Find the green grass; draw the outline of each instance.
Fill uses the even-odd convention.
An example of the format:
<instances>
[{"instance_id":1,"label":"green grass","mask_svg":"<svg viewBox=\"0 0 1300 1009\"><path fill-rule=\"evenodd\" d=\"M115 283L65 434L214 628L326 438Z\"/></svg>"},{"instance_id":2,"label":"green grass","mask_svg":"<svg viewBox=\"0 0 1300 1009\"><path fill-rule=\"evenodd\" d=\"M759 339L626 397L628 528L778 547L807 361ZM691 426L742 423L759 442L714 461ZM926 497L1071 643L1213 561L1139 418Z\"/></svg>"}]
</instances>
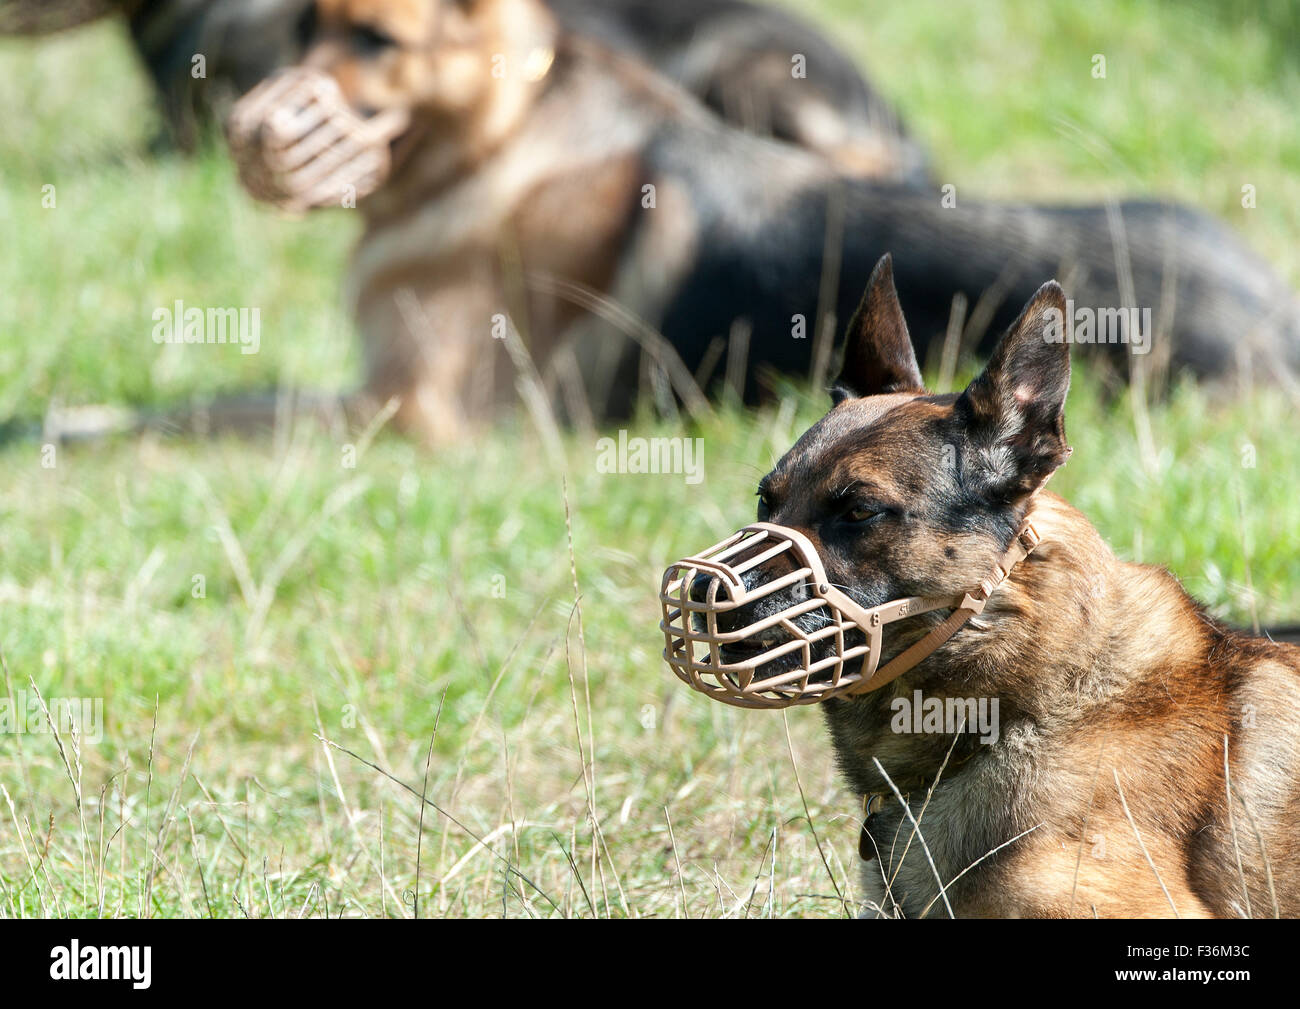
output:
<instances>
[{"instance_id":1,"label":"green grass","mask_svg":"<svg viewBox=\"0 0 1300 1009\"><path fill-rule=\"evenodd\" d=\"M822 409L820 398L793 392L786 404L752 415L727 408L701 428L707 479L597 474L593 438L567 435L562 460L551 461L524 420L481 442L437 455L382 435L347 469L344 438L309 430L267 441L141 439L59 449L47 469L38 439L0 446L0 636L8 694L102 698L105 723L100 743L32 734L0 737L0 915L412 915L417 871L421 915L540 914L610 915L833 915L856 887L854 801L836 777L816 712L781 714L736 712L680 690L658 658L654 590L663 564L724 534L751 516L754 481ZM358 380L358 355L338 286L357 224L343 211L290 222L251 204L216 148L193 160L149 157L150 98L117 29L99 26L37 45L0 42L0 235L0 420L37 418L51 402L156 405L271 385L345 386ZM1111 192L1168 192L1220 214L1296 281L1300 143L1290 126L1300 89L1285 38L1265 24L1137 2L872 5L826 0L815 9L865 60L935 154L939 176L977 193L1083 199ZM1295 405L1272 392L1242 402L1184 387L1149 409L1153 453L1139 450L1137 416L1127 398L1109 400L1082 374L1067 414L1075 456L1052 485L1083 509L1123 556L1169 565L1216 614L1243 623L1300 617ZM154 345L151 311L176 300L261 307L262 353ZM418 799L318 735L382 766L485 837L495 855ZM581 641L565 527L568 495L581 604ZM672 423L641 420L636 433L682 434ZM1108 80L1089 77L1093 52L1108 54ZM1259 209L1239 207L1242 183L1258 185ZM56 185L57 207L41 208L43 185Z\"/></svg>"}]
</instances>

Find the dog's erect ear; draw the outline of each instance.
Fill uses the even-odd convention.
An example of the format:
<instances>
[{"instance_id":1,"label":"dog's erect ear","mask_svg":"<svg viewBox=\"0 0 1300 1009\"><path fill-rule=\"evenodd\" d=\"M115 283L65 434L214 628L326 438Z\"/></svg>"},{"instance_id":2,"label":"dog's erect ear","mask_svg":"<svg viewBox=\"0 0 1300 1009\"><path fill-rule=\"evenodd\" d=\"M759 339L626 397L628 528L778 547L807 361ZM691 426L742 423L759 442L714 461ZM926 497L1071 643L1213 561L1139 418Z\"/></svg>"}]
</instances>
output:
<instances>
[{"instance_id":1,"label":"dog's erect ear","mask_svg":"<svg viewBox=\"0 0 1300 1009\"><path fill-rule=\"evenodd\" d=\"M887 253L879 261L873 271L863 298L846 331L843 366L831 392L833 402L837 404L847 398L906 391L924 391L922 379L894 283L891 257Z\"/></svg>"},{"instance_id":2,"label":"dog's erect ear","mask_svg":"<svg viewBox=\"0 0 1300 1009\"><path fill-rule=\"evenodd\" d=\"M985 370L969 385L956 403L957 416L965 418L972 451L968 471L985 492L997 498L1013 499L1036 490L1070 455L1064 427L1064 406L1070 383L1069 345L1064 338L1066 303L1061 286L1052 280L1038 290L998 344Z\"/></svg>"}]
</instances>

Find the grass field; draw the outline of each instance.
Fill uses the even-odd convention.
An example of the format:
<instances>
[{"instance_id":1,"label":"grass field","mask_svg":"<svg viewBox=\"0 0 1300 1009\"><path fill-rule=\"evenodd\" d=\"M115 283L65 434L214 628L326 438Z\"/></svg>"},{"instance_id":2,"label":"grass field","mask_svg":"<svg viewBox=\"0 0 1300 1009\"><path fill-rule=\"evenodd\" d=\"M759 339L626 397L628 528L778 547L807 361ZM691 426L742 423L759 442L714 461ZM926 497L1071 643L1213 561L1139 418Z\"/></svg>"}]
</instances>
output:
<instances>
[{"instance_id":1,"label":"grass field","mask_svg":"<svg viewBox=\"0 0 1300 1009\"><path fill-rule=\"evenodd\" d=\"M654 593L663 564L748 520L755 480L824 407L819 395L800 392L756 415L727 408L689 434L703 439L706 480L597 473L594 438L569 434L557 459L523 418L486 440L435 456L383 432L345 466L353 439L306 428L261 441L144 439L44 450L39 437L0 445L0 633L5 693L11 701L102 699L102 740L38 732L0 734L0 915L121 916L831 916L854 899L857 825L814 710L746 714L686 693L661 664ZM217 148L195 159L150 157L151 99L119 29L105 24L39 44L0 44L0 422L39 417L52 402L152 406L279 385L342 387L358 380L358 353L337 286L357 224L342 210L291 223L251 204ZM1223 216L1294 283L1300 281L1299 70L1283 24L1246 18L1244 5L1102 2L886 4L823 0L812 11L863 59L935 155L939 177L967 192L1060 199L1161 192ZM1295 403L1274 392L1243 401L1182 386L1144 412L1126 398L1108 399L1081 374L1067 412L1075 456L1052 484L1089 515L1122 556L1169 565L1215 614L1242 624L1300 619L1300 446ZM262 353L153 344L151 311L180 298L191 304L261 306ZM633 433L683 434L674 424L644 418ZM1107 55L1107 79L1090 77L1095 53ZM1245 184L1257 187L1257 209L1240 206Z\"/></svg>"}]
</instances>

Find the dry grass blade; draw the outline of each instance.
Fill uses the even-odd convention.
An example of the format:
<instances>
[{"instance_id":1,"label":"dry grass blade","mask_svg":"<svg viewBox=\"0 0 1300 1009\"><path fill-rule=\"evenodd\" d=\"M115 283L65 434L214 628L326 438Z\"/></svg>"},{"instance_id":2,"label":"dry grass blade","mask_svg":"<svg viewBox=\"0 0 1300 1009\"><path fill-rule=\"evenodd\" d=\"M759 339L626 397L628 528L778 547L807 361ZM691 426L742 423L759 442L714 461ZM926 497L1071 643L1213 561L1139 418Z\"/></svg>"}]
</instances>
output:
<instances>
[{"instance_id":1,"label":"dry grass blade","mask_svg":"<svg viewBox=\"0 0 1300 1009\"><path fill-rule=\"evenodd\" d=\"M956 745L965 729L967 722L965 715L954 734L941 765L929 787L920 812L914 823L914 828L905 843L904 849L889 881L891 887L905 859L912 842L919 832L920 823L923 819L937 787L950 761Z\"/></svg>"},{"instance_id":2,"label":"dry grass blade","mask_svg":"<svg viewBox=\"0 0 1300 1009\"><path fill-rule=\"evenodd\" d=\"M525 279L530 290L559 297L587 310L615 326L639 344L667 374L675 391L693 418L698 421L715 415L712 407L674 347L650 325L610 299L586 286L539 273L529 273Z\"/></svg>"},{"instance_id":3,"label":"dry grass blade","mask_svg":"<svg viewBox=\"0 0 1300 1009\"><path fill-rule=\"evenodd\" d=\"M953 295L948 324L942 348L939 376L935 388L936 393L946 393L952 389L962 344L962 332L968 305L968 301L964 293L958 292Z\"/></svg>"},{"instance_id":4,"label":"dry grass blade","mask_svg":"<svg viewBox=\"0 0 1300 1009\"><path fill-rule=\"evenodd\" d=\"M1067 912L1067 917L1072 917L1074 905L1077 893L1078 878L1081 867L1082 852L1087 836L1087 829L1095 799L1096 789L1099 778L1105 750L1104 740L1099 748L1098 759L1094 771L1094 775L1088 804L1081 829L1079 846L1076 856L1076 865L1072 885L1070 902Z\"/></svg>"},{"instance_id":5,"label":"dry grass blade","mask_svg":"<svg viewBox=\"0 0 1300 1009\"><path fill-rule=\"evenodd\" d=\"M1247 918L1253 918L1250 901L1249 890L1245 876L1233 810L1233 796L1229 758L1229 738L1225 732L1224 737L1224 757L1225 795L1227 803L1228 822L1233 843L1233 847L1238 874L1241 885Z\"/></svg>"},{"instance_id":6,"label":"dry grass blade","mask_svg":"<svg viewBox=\"0 0 1300 1009\"><path fill-rule=\"evenodd\" d=\"M668 808L665 805L664 810L665 818L667 823L670 840L679 887L683 918L689 918L687 906L687 899L684 884L683 869Z\"/></svg>"},{"instance_id":7,"label":"dry grass blade","mask_svg":"<svg viewBox=\"0 0 1300 1009\"><path fill-rule=\"evenodd\" d=\"M1150 476L1157 472L1159 463L1146 398L1147 376L1145 355L1129 353L1129 397L1138 442L1145 470ZM1126 231L1121 210L1117 202L1112 198L1106 202L1106 214L1115 256L1117 280L1120 292L1121 309L1138 309Z\"/></svg>"},{"instance_id":8,"label":"dry grass blade","mask_svg":"<svg viewBox=\"0 0 1300 1009\"><path fill-rule=\"evenodd\" d=\"M373 857L360 832L358 817L349 804L331 754L327 746L324 751L329 772L341 807L350 830L358 847L379 877L384 890L397 907L403 904ZM324 742L323 735L324 731L318 708L313 696L313 708L319 730L317 737Z\"/></svg>"},{"instance_id":9,"label":"dry grass blade","mask_svg":"<svg viewBox=\"0 0 1300 1009\"><path fill-rule=\"evenodd\" d=\"M186 813L186 819L190 830L191 848L199 878L202 892L209 919L215 918L207 886L206 878L198 848L199 843L192 816L187 808Z\"/></svg>"},{"instance_id":10,"label":"dry grass blade","mask_svg":"<svg viewBox=\"0 0 1300 1009\"><path fill-rule=\"evenodd\" d=\"M1257 636L1261 636L1261 624L1259 619L1256 595L1252 574L1252 564L1253 544L1249 532L1249 516L1246 509L1243 490L1239 479L1234 479L1234 486L1238 508L1239 526L1243 555L1245 589L1253 633Z\"/></svg>"},{"instance_id":11,"label":"dry grass blade","mask_svg":"<svg viewBox=\"0 0 1300 1009\"><path fill-rule=\"evenodd\" d=\"M431 733L426 755L426 763L422 780L421 799L417 828L416 865L413 899L413 917L419 919L419 903L422 845L425 807L427 803L428 776L431 764L432 750L435 742L447 691L444 688L435 717L435 724Z\"/></svg>"},{"instance_id":12,"label":"dry grass blade","mask_svg":"<svg viewBox=\"0 0 1300 1009\"><path fill-rule=\"evenodd\" d=\"M916 819L913 815L908 804L877 758L873 756L872 760L881 776L887 783L912 825L940 889L939 895L943 900L945 908L950 918L956 918L946 894L946 889L933 858Z\"/></svg>"},{"instance_id":13,"label":"dry grass blade","mask_svg":"<svg viewBox=\"0 0 1300 1009\"><path fill-rule=\"evenodd\" d=\"M567 863L592 916L597 917L598 913L582 878L578 867L569 848L566 848L561 838L552 831L552 837L564 853Z\"/></svg>"},{"instance_id":14,"label":"dry grass blade","mask_svg":"<svg viewBox=\"0 0 1300 1009\"><path fill-rule=\"evenodd\" d=\"M844 235L846 220L846 186L839 182L828 187L822 263L814 328L814 342L809 374L814 389L826 388L837 326L836 311L842 266Z\"/></svg>"},{"instance_id":15,"label":"dry grass blade","mask_svg":"<svg viewBox=\"0 0 1300 1009\"><path fill-rule=\"evenodd\" d=\"M750 321L738 318L731 326L727 346L727 357L724 375L724 387L737 405L744 404L750 343L753 327Z\"/></svg>"},{"instance_id":16,"label":"dry grass blade","mask_svg":"<svg viewBox=\"0 0 1300 1009\"><path fill-rule=\"evenodd\" d=\"M389 398L370 420L355 443L355 450L356 460L359 464L373 440L378 434L397 413L401 405L401 397L394 396Z\"/></svg>"},{"instance_id":17,"label":"dry grass blade","mask_svg":"<svg viewBox=\"0 0 1300 1009\"><path fill-rule=\"evenodd\" d=\"M241 860L246 864L248 855L230 828L222 814L220 808L222 804L216 801L211 793L199 776L193 775L195 782L207 801L222 828L223 832L240 856Z\"/></svg>"},{"instance_id":18,"label":"dry grass blade","mask_svg":"<svg viewBox=\"0 0 1300 1009\"><path fill-rule=\"evenodd\" d=\"M593 869L599 873L607 912L609 904L604 875L599 856L601 849L609 863L625 914L631 914L621 880L609 851L599 819L596 804L596 776L592 710L580 589L577 575L571 510L566 479L562 484L567 544L574 601L569 621L576 619L579 648L582 661L582 676L588 732L587 757L583 755L582 729L578 713L576 687L574 682L567 629L565 638L566 658L573 712L593 833Z\"/></svg>"},{"instance_id":19,"label":"dry grass blade","mask_svg":"<svg viewBox=\"0 0 1300 1009\"><path fill-rule=\"evenodd\" d=\"M196 730L189 742L179 778L165 807L151 856L144 896L144 905L147 917L152 906L152 891L158 865L162 862L161 854L173 821L173 814L185 783L188 779L189 769L193 756L193 751L200 733Z\"/></svg>"},{"instance_id":20,"label":"dry grass blade","mask_svg":"<svg viewBox=\"0 0 1300 1009\"><path fill-rule=\"evenodd\" d=\"M532 357L513 322L507 319L504 342L517 376L516 387L527 408L553 468L560 472L564 467L564 451L559 426L543 381Z\"/></svg>"},{"instance_id":21,"label":"dry grass blade","mask_svg":"<svg viewBox=\"0 0 1300 1009\"><path fill-rule=\"evenodd\" d=\"M1023 838L1044 825L1040 822L986 852L951 879L945 887L945 891L969 872L989 858ZM920 917L924 918L939 898L937 895L924 908Z\"/></svg>"},{"instance_id":22,"label":"dry grass blade","mask_svg":"<svg viewBox=\"0 0 1300 1009\"><path fill-rule=\"evenodd\" d=\"M1250 808L1244 797L1238 794L1237 798L1250 823L1253 832L1258 844L1266 875L1266 881L1272 905L1274 919L1280 919L1280 908L1274 884L1270 861L1268 857L1263 838Z\"/></svg>"},{"instance_id":23,"label":"dry grass blade","mask_svg":"<svg viewBox=\"0 0 1300 1009\"><path fill-rule=\"evenodd\" d=\"M1113 768L1112 772L1124 813L1133 830L1139 846L1148 864L1152 870L1173 912L1175 918L1181 918L1167 888L1145 845L1128 805L1121 785L1118 776L1117 770Z\"/></svg>"},{"instance_id":24,"label":"dry grass blade","mask_svg":"<svg viewBox=\"0 0 1300 1009\"><path fill-rule=\"evenodd\" d=\"M807 802L794 753L786 712L783 708L782 715L788 753L790 757L797 787L806 818L820 858L846 917L852 917L850 905L844 896L827 859Z\"/></svg>"},{"instance_id":25,"label":"dry grass blade","mask_svg":"<svg viewBox=\"0 0 1300 1009\"><path fill-rule=\"evenodd\" d=\"M764 850L761 854L759 864L754 876L749 895L744 904L744 917L749 918L754 898L757 892L759 882L762 878L762 867L767 858L768 851L772 852L772 871L769 875L769 881L775 876L776 868L776 858L775 847L777 832L775 826L771 832ZM771 909L769 904L769 914Z\"/></svg>"},{"instance_id":26,"label":"dry grass blade","mask_svg":"<svg viewBox=\"0 0 1300 1009\"><path fill-rule=\"evenodd\" d=\"M491 852L491 843L506 835L517 834L520 830L539 825L528 821L508 822L499 825L479 840L475 840L471 846L441 877L437 886L441 888L459 875L463 869L467 867L480 852L485 851Z\"/></svg>"},{"instance_id":27,"label":"dry grass blade","mask_svg":"<svg viewBox=\"0 0 1300 1009\"><path fill-rule=\"evenodd\" d=\"M0 781L0 792L3 796L8 806L15 829L15 834L18 838L20 847L31 874L30 879L34 879L40 870L39 864L35 862L24 840L19 819L12 799L6 787ZM28 884L24 882L22 887L17 888L20 890Z\"/></svg>"},{"instance_id":28,"label":"dry grass blade","mask_svg":"<svg viewBox=\"0 0 1300 1009\"><path fill-rule=\"evenodd\" d=\"M250 566L247 555L233 529L226 512L217 499L206 479L196 471L191 477L192 486L208 508L213 524L246 605L251 608L256 606L258 601L258 587Z\"/></svg>"},{"instance_id":29,"label":"dry grass blade","mask_svg":"<svg viewBox=\"0 0 1300 1009\"><path fill-rule=\"evenodd\" d=\"M421 797L420 792L385 769L357 754L353 751L327 738L320 732L314 736L325 746L342 752L379 773L386 778L406 790L413 796L429 806L475 841L485 844L485 839L454 816L426 797ZM549 895L505 858L488 848L494 856L502 863L507 871L529 886L551 905L557 913L563 913L560 907Z\"/></svg>"},{"instance_id":30,"label":"dry grass blade","mask_svg":"<svg viewBox=\"0 0 1300 1009\"><path fill-rule=\"evenodd\" d=\"M29 675L29 683L35 695L47 723L56 742L57 749L66 772L74 790L78 812L82 813L81 765L79 752L74 751L74 759L77 766L75 772L66 752L61 734L39 689L34 680Z\"/></svg>"}]
</instances>

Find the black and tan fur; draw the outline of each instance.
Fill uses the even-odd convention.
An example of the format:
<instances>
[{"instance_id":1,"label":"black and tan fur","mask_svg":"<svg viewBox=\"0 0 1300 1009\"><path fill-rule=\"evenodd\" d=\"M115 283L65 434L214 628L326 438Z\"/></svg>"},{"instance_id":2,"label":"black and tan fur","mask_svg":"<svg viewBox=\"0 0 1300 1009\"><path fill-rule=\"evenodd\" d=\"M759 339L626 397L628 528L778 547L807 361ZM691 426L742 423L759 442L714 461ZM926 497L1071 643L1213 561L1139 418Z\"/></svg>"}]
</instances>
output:
<instances>
[{"instance_id":1,"label":"black and tan fur","mask_svg":"<svg viewBox=\"0 0 1300 1009\"><path fill-rule=\"evenodd\" d=\"M580 371L597 416L626 412L639 391L638 347L661 332L689 375L706 388L726 372L743 377L746 397L758 395L766 373L816 374L836 318L847 318L873 264L886 249L904 249L897 283L922 350L943 339L956 293L969 299L968 346L983 348L1032 292L1032 277L1064 272L1077 303L1096 307L1148 306L1157 322L1153 355L1139 361L1117 346L1089 348L1123 374L1162 363L1206 377L1246 370L1276 375L1300 358L1296 296L1221 226L1184 208L1154 203L1123 203L1117 209L960 203L945 209L938 193L844 177L826 158L728 127L664 77L604 45L570 35L537 0L319 0L305 62L333 74L356 110L410 109L416 123L401 144L402 161L387 183L360 206L367 222L350 277L368 361L368 389L382 399L401 395L405 425L435 442L459 437L511 398L516 366L492 337L494 316L511 316L544 379ZM522 71L555 54L540 80ZM1132 295L1121 279L1131 267ZM492 76L498 57L507 72Z\"/></svg>"},{"instance_id":2,"label":"black and tan fur","mask_svg":"<svg viewBox=\"0 0 1300 1009\"><path fill-rule=\"evenodd\" d=\"M998 345L985 371L961 394L929 395L924 389L886 258L849 330L833 409L808 431L760 483L759 519L792 526L813 540L833 580L866 607L904 596L961 594L979 583L1028 517L1043 541L992 596L987 608L926 660L876 693L822 703L840 767L856 794L886 793L880 811L870 818L863 875L869 914L947 916L927 848L957 916L1038 917L1181 917L1300 916L1300 648L1231 631L1209 617L1167 570L1118 560L1085 517L1042 485L1068 457L1063 408L1070 377L1069 347L1043 339L1053 311L1065 308L1062 290L1055 282L1041 287ZM891 729L891 701L920 690L926 698L999 698L1001 734L990 746L970 734L903 734ZM917 617L886 638L886 655L897 653L945 614ZM903 792L920 824L923 848L874 760Z\"/></svg>"},{"instance_id":3,"label":"black and tan fur","mask_svg":"<svg viewBox=\"0 0 1300 1009\"><path fill-rule=\"evenodd\" d=\"M595 39L645 62L734 125L819 152L849 174L920 184L926 180L927 159L920 145L904 131L894 110L847 56L808 22L785 11L748 0L544 0L567 32ZM171 140L184 149L195 146L204 123L221 116L231 101L278 69L299 60L307 40L301 18L313 0L0 0L0 34L44 34L115 13L125 15L133 44L156 88ZM790 73L795 53L805 61L805 76ZM204 55L205 75L194 76L194 55Z\"/></svg>"},{"instance_id":4,"label":"black and tan fur","mask_svg":"<svg viewBox=\"0 0 1300 1009\"><path fill-rule=\"evenodd\" d=\"M1155 330L1151 355L1131 355L1123 345L1085 348L1122 378L1177 370L1201 377L1287 378L1300 362L1300 308L1293 292L1224 226L1187 208L1156 202L1127 202L1113 208L981 203L963 196L946 208L937 190L847 175L828 153L755 135L727 124L665 72L674 62L646 36L645 49L660 53L661 70L567 23L540 0L317 0L299 29L305 62L331 73L360 113L401 107L412 112L412 131L398 140L399 164L383 187L360 204L366 223L347 284L365 348L364 402L401 401L400 424L434 445L461 438L514 402L516 377L532 368L569 414L624 415L645 390L710 391L730 375L747 401L762 396L773 374L824 376L836 320L847 318L874 263L887 248L902 252L897 283L923 357L937 351L951 327L962 351L985 352L1042 275L1061 275L1077 304L1093 309L1150 308ZM523 366L498 337L505 316L517 327L532 361ZM664 16L659 35L675 36ZM953 320L957 295L967 308Z\"/></svg>"}]
</instances>

